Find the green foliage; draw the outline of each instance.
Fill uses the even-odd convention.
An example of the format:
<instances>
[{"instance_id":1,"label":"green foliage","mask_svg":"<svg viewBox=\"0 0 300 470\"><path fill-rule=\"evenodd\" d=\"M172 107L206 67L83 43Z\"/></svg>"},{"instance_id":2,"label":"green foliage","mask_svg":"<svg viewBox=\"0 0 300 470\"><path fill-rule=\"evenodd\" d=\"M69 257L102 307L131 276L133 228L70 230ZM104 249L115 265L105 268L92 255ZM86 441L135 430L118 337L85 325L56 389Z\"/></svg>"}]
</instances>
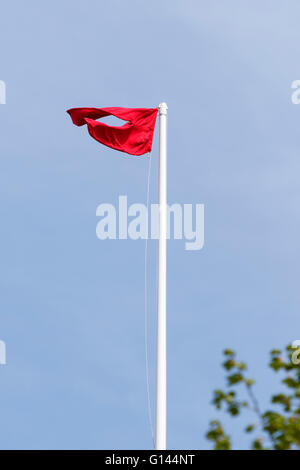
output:
<instances>
[{"instance_id":1,"label":"green foliage","mask_svg":"<svg viewBox=\"0 0 300 470\"><path fill-rule=\"evenodd\" d=\"M247 426L245 430L246 433L248 433L252 432L255 428L255 424L251 424Z\"/></svg>"},{"instance_id":2,"label":"green foliage","mask_svg":"<svg viewBox=\"0 0 300 470\"><path fill-rule=\"evenodd\" d=\"M229 349L224 350L225 361L222 365L226 372L227 387L225 391L221 389L214 391L213 403L218 410L222 410L234 417L239 416L243 409L256 414L258 424L248 424L244 430L248 434L253 433L260 434L254 437L249 447L254 450L300 450L300 365L295 358L299 358L300 353L288 345L283 354L280 350L275 349L271 351L269 366L275 373L279 372L283 374L281 381L287 393L281 391L271 396L270 403L281 410L269 409L263 412L261 411L253 389L255 384L254 380L246 376L247 367L245 363L237 361L235 352ZM231 450L231 438L226 434L220 421L215 420L210 422L210 427L206 435L207 439L213 442L214 450ZM236 388L243 385L248 397L247 401L239 399Z\"/></svg>"},{"instance_id":3,"label":"green foliage","mask_svg":"<svg viewBox=\"0 0 300 470\"><path fill-rule=\"evenodd\" d=\"M207 433L206 435L207 439L213 441L214 443L214 448L217 450L229 450L231 446L229 436L225 434L222 426L220 422L216 420L210 422L210 429Z\"/></svg>"}]
</instances>

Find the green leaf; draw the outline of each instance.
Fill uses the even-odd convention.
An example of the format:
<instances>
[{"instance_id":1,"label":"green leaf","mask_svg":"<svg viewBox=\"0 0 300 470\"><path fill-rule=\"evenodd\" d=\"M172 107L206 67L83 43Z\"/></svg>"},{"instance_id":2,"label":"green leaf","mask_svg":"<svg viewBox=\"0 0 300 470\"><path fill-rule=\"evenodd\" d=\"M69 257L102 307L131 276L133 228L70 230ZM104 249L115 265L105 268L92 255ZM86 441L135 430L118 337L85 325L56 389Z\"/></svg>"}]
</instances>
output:
<instances>
[{"instance_id":1,"label":"green leaf","mask_svg":"<svg viewBox=\"0 0 300 470\"><path fill-rule=\"evenodd\" d=\"M236 364L234 360L233 359L229 359L223 363L223 367L227 370L230 370L236 366Z\"/></svg>"},{"instance_id":2,"label":"green leaf","mask_svg":"<svg viewBox=\"0 0 300 470\"><path fill-rule=\"evenodd\" d=\"M234 351L229 349L225 349L223 352L224 355L229 356L235 356L235 352Z\"/></svg>"},{"instance_id":3,"label":"green leaf","mask_svg":"<svg viewBox=\"0 0 300 470\"><path fill-rule=\"evenodd\" d=\"M275 356L281 355L282 352L281 351L277 349L273 349L270 353L272 355L277 355Z\"/></svg>"},{"instance_id":4,"label":"green leaf","mask_svg":"<svg viewBox=\"0 0 300 470\"><path fill-rule=\"evenodd\" d=\"M218 421L214 420L210 422L210 428L208 432L206 434L206 438L214 442L214 449L217 450L230 450L231 446L229 435L225 434L222 424Z\"/></svg>"},{"instance_id":5,"label":"green leaf","mask_svg":"<svg viewBox=\"0 0 300 470\"><path fill-rule=\"evenodd\" d=\"M248 433L252 432L255 428L256 426L254 424L250 424L252 425L248 425L245 429L245 432Z\"/></svg>"},{"instance_id":6,"label":"green leaf","mask_svg":"<svg viewBox=\"0 0 300 470\"><path fill-rule=\"evenodd\" d=\"M248 387L250 387L256 382L252 379L247 379L246 378L245 383Z\"/></svg>"},{"instance_id":7,"label":"green leaf","mask_svg":"<svg viewBox=\"0 0 300 470\"><path fill-rule=\"evenodd\" d=\"M284 410L287 412L289 412L291 408L291 396L287 396L283 394L273 395L271 402L274 403L280 404L284 406Z\"/></svg>"},{"instance_id":8,"label":"green leaf","mask_svg":"<svg viewBox=\"0 0 300 470\"><path fill-rule=\"evenodd\" d=\"M253 449L256 450L262 450L264 449L262 445L262 440L259 438L258 438L254 440L253 443Z\"/></svg>"},{"instance_id":9,"label":"green leaf","mask_svg":"<svg viewBox=\"0 0 300 470\"><path fill-rule=\"evenodd\" d=\"M298 383L294 378L289 376L289 377L285 378L287 379L282 380L282 383L286 384L289 388L297 388L298 384Z\"/></svg>"},{"instance_id":10,"label":"green leaf","mask_svg":"<svg viewBox=\"0 0 300 470\"><path fill-rule=\"evenodd\" d=\"M238 373L236 373L227 377L228 382L231 386L232 385L239 383L243 381L243 377L242 374Z\"/></svg>"}]
</instances>

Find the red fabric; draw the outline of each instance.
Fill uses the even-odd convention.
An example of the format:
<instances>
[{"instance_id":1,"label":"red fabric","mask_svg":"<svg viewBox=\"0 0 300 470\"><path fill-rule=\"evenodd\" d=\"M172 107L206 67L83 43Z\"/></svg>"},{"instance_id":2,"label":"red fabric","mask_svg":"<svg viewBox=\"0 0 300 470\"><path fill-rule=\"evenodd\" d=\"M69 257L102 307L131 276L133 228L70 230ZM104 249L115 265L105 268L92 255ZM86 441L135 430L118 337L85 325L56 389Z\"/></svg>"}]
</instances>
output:
<instances>
[{"instance_id":1,"label":"red fabric","mask_svg":"<svg viewBox=\"0 0 300 470\"><path fill-rule=\"evenodd\" d=\"M151 151L154 131L158 108L131 108L112 107L108 108L74 108L67 111L71 117L74 124L80 126L87 124L90 135L99 142L114 149L133 155L142 155ZM112 115L128 122L121 126L111 126L95 120L110 115Z\"/></svg>"}]
</instances>

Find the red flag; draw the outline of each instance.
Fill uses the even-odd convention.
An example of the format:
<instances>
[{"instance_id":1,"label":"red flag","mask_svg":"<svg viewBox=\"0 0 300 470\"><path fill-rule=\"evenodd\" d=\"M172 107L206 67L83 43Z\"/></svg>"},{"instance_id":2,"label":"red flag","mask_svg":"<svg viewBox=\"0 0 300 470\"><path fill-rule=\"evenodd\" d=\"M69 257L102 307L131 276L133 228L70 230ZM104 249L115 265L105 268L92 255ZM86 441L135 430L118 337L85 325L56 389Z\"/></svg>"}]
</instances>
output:
<instances>
[{"instance_id":1,"label":"red flag","mask_svg":"<svg viewBox=\"0 0 300 470\"><path fill-rule=\"evenodd\" d=\"M74 108L67 111L71 117L74 124L80 126L87 124L89 133L94 139L103 144L114 149L133 155L142 155L151 151L154 131L158 108L131 108L111 107L109 108ZM112 115L128 122L121 126L110 126L95 119L97 119Z\"/></svg>"}]
</instances>

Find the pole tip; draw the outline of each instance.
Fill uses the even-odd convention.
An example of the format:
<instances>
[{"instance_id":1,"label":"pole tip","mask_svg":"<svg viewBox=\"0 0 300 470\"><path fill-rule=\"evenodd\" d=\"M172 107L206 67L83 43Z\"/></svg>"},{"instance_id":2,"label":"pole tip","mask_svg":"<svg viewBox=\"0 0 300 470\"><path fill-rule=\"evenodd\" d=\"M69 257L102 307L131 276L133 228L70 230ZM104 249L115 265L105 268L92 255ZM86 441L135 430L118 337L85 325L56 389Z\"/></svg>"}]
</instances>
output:
<instances>
[{"instance_id":1,"label":"pole tip","mask_svg":"<svg viewBox=\"0 0 300 470\"><path fill-rule=\"evenodd\" d=\"M164 102L163 102L159 104L160 115L165 114L167 114L168 107L166 103Z\"/></svg>"}]
</instances>

